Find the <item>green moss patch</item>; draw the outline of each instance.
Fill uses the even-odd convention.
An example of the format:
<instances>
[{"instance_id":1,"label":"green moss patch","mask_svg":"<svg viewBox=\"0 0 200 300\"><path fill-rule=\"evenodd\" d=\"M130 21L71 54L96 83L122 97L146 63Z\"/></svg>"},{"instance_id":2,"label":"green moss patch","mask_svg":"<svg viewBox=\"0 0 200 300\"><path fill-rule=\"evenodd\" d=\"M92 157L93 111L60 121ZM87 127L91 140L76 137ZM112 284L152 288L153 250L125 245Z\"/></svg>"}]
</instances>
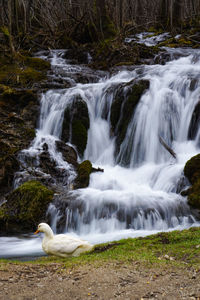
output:
<instances>
[{"instance_id":1,"label":"green moss patch","mask_svg":"<svg viewBox=\"0 0 200 300\"><path fill-rule=\"evenodd\" d=\"M184 173L185 175L192 184L197 180L200 179L200 154L197 155L193 157L188 161L187 162L184 168Z\"/></svg>"},{"instance_id":2,"label":"green moss patch","mask_svg":"<svg viewBox=\"0 0 200 300\"><path fill-rule=\"evenodd\" d=\"M195 208L200 209L200 178L193 184L192 188L189 189L188 201L189 205L190 205Z\"/></svg>"},{"instance_id":3,"label":"green moss patch","mask_svg":"<svg viewBox=\"0 0 200 300\"><path fill-rule=\"evenodd\" d=\"M18 53L14 58L12 57L8 57L0 56L0 82L5 85L15 87L22 87L24 88L31 85L42 81L46 79L47 72L50 68L50 63L46 61L41 59L28 56L24 56Z\"/></svg>"},{"instance_id":4,"label":"green moss patch","mask_svg":"<svg viewBox=\"0 0 200 300\"><path fill-rule=\"evenodd\" d=\"M76 179L75 182L74 187L77 188L86 188L89 184L90 175L92 171L92 165L90 161L89 160L85 160L87 161L83 161L78 167L78 171L77 169L78 174Z\"/></svg>"},{"instance_id":5,"label":"green moss patch","mask_svg":"<svg viewBox=\"0 0 200 300\"><path fill-rule=\"evenodd\" d=\"M18 188L8 195L7 201L1 208L1 220L8 231L19 231L34 230L39 222L45 217L46 210L48 205L52 200L53 196L53 192L37 181L30 181L23 184Z\"/></svg>"}]
</instances>

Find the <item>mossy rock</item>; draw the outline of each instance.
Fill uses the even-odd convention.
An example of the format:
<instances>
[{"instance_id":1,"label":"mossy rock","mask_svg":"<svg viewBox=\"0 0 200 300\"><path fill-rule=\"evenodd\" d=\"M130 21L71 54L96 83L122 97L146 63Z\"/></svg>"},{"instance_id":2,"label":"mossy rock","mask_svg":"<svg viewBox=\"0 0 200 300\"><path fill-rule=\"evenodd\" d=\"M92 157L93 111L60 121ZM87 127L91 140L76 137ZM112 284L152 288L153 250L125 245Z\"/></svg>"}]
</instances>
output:
<instances>
[{"instance_id":1,"label":"mossy rock","mask_svg":"<svg viewBox=\"0 0 200 300\"><path fill-rule=\"evenodd\" d=\"M188 204L193 207L200 210L200 177L193 185L189 190L188 200Z\"/></svg>"},{"instance_id":2,"label":"mossy rock","mask_svg":"<svg viewBox=\"0 0 200 300\"><path fill-rule=\"evenodd\" d=\"M144 92L149 86L149 81L143 80L137 82L133 81L132 81L127 84L122 84L116 94L113 102L111 108L111 117L110 117L112 129L113 132L116 137L116 154L118 153L120 146L124 139L126 134L127 128L138 103L139 103L141 97Z\"/></svg>"},{"instance_id":3,"label":"mossy rock","mask_svg":"<svg viewBox=\"0 0 200 300\"><path fill-rule=\"evenodd\" d=\"M92 171L92 165L90 161L88 160L84 160L78 167L77 173L78 171L77 178L75 180L74 187L75 189L82 188L86 188L89 184L90 175Z\"/></svg>"},{"instance_id":4,"label":"mossy rock","mask_svg":"<svg viewBox=\"0 0 200 300\"><path fill-rule=\"evenodd\" d=\"M0 57L0 82L3 84L10 86L22 87L23 88L40 82L46 79L47 73L47 72L50 68L50 63L42 59L27 56L23 56L19 54L13 59L9 59L5 57Z\"/></svg>"},{"instance_id":5,"label":"mossy rock","mask_svg":"<svg viewBox=\"0 0 200 300\"><path fill-rule=\"evenodd\" d=\"M72 104L65 109L63 123L61 138L64 142L68 142L69 141L74 145L75 145L80 156L82 157L87 144L87 136L88 138L87 132L89 128L89 115L87 105L82 99L80 96L76 96L73 100Z\"/></svg>"},{"instance_id":6,"label":"mossy rock","mask_svg":"<svg viewBox=\"0 0 200 300\"><path fill-rule=\"evenodd\" d=\"M27 56L21 56L22 63L23 61L28 67L33 68L40 71L45 71L49 70L51 66L49 62L40 58L33 57Z\"/></svg>"},{"instance_id":7,"label":"mossy rock","mask_svg":"<svg viewBox=\"0 0 200 300\"><path fill-rule=\"evenodd\" d=\"M80 120L74 120L72 123L72 144L76 145L78 151L81 155L82 157L87 144L87 130L83 124Z\"/></svg>"},{"instance_id":8,"label":"mossy rock","mask_svg":"<svg viewBox=\"0 0 200 300\"><path fill-rule=\"evenodd\" d=\"M200 100L196 105L192 115L188 132L188 138L193 140L195 139L199 128L200 120ZM194 90L196 85L198 82L199 81L193 80L192 82L191 80L190 89L193 90Z\"/></svg>"},{"instance_id":9,"label":"mossy rock","mask_svg":"<svg viewBox=\"0 0 200 300\"><path fill-rule=\"evenodd\" d=\"M197 155L193 157L188 161L187 162L184 168L184 175L187 177L191 184L194 184L199 178L200 180L200 154Z\"/></svg>"},{"instance_id":10,"label":"mossy rock","mask_svg":"<svg viewBox=\"0 0 200 300\"><path fill-rule=\"evenodd\" d=\"M37 181L30 181L23 184L18 188L9 194L7 198L7 202L2 205L0 209L0 222L3 226L8 232L21 232L30 231L34 230L39 222L45 218L46 209L53 198L53 192Z\"/></svg>"}]
</instances>

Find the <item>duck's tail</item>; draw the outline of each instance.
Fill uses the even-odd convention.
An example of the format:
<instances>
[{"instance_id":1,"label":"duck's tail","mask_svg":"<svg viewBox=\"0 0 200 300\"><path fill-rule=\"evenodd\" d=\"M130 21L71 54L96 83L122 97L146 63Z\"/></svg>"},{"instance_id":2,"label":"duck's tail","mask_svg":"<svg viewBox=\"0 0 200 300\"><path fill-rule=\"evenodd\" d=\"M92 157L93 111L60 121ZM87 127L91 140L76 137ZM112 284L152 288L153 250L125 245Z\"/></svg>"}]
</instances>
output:
<instances>
[{"instance_id":1,"label":"duck's tail","mask_svg":"<svg viewBox=\"0 0 200 300\"><path fill-rule=\"evenodd\" d=\"M86 244L82 244L74 251L73 256L78 256L82 253L84 252L91 251L94 247L94 246L88 243L84 243Z\"/></svg>"}]
</instances>

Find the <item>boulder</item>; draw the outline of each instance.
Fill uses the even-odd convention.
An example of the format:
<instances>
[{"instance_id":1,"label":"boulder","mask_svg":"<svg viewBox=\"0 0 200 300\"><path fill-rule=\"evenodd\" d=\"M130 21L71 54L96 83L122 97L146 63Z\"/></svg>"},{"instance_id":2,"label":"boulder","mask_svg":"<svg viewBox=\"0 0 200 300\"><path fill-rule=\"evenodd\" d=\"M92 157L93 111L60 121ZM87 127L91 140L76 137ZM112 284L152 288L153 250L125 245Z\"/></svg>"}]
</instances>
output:
<instances>
[{"instance_id":1,"label":"boulder","mask_svg":"<svg viewBox=\"0 0 200 300\"><path fill-rule=\"evenodd\" d=\"M192 207L200 210L200 177L192 186L192 187L187 190L188 198L188 204Z\"/></svg>"},{"instance_id":2,"label":"boulder","mask_svg":"<svg viewBox=\"0 0 200 300\"><path fill-rule=\"evenodd\" d=\"M64 160L68 162L68 163L74 165L72 166L76 167L78 166L77 159L77 154L74 148L68 145L61 141L56 141L56 143L57 151L61 152Z\"/></svg>"},{"instance_id":3,"label":"boulder","mask_svg":"<svg viewBox=\"0 0 200 300\"><path fill-rule=\"evenodd\" d=\"M38 223L45 220L45 216L47 208L50 202L52 202L53 196L53 192L37 181L30 181L23 184L15 190L9 194L6 198L6 202L1 205L0 210L0 221L1 227L4 231L12 233L31 231L34 231Z\"/></svg>"},{"instance_id":4,"label":"boulder","mask_svg":"<svg viewBox=\"0 0 200 300\"><path fill-rule=\"evenodd\" d=\"M75 189L82 188L86 188L89 184L90 175L92 171L92 165L90 161L89 160L85 160L78 166L77 173L78 173L76 178L74 182L74 187Z\"/></svg>"},{"instance_id":5,"label":"boulder","mask_svg":"<svg viewBox=\"0 0 200 300\"><path fill-rule=\"evenodd\" d=\"M87 105L83 99L80 96L76 96L73 100L71 105L66 108L64 113L64 117L62 130L61 139L65 142L71 142L72 144L76 146L79 155L82 157L87 144L87 132L89 128L89 115Z\"/></svg>"},{"instance_id":6,"label":"boulder","mask_svg":"<svg viewBox=\"0 0 200 300\"><path fill-rule=\"evenodd\" d=\"M184 174L188 179L191 184L194 184L200 177L200 154L197 155L193 157L189 160L186 163L184 169Z\"/></svg>"},{"instance_id":7,"label":"boulder","mask_svg":"<svg viewBox=\"0 0 200 300\"><path fill-rule=\"evenodd\" d=\"M184 174L192 185L188 190L182 192L181 194L184 196L188 196L188 204L192 207L200 210L200 154L198 154L190 159L186 164L184 168Z\"/></svg>"},{"instance_id":8,"label":"boulder","mask_svg":"<svg viewBox=\"0 0 200 300\"><path fill-rule=\"evenodd\" d=\"M149 81L143 80L137 81L133 80L133 81L126 83L122 84L119 88L115 95L115 97L111 107L111 114L110 119L111 121L112 131L116 137L116 154L118 154L120 146L124 139L126 134L127 128L138 103L139 103L140 99L142 95L149 86Z\"/></svg>"},{"instance_id":9,"label":"boulder","mask_svg":"<svg viewBox=\"0 0 200 300\"><path fill-rule=\"evenodd\" d=\"M188 138L193 140L194 139L195 139L199 128L200 122L200 100L195 107L194 111L193 112L189 128L188 134Z\"/></svg>"}]
</instances>

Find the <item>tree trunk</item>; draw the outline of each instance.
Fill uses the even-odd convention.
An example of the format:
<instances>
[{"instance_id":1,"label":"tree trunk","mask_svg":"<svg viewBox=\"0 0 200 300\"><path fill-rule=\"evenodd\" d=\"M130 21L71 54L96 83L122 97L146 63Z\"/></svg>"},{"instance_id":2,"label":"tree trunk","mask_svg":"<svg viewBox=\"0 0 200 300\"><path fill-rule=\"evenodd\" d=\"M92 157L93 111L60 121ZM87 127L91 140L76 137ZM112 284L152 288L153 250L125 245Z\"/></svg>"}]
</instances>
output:
<instances>
[{"instance_id":1,"label":"tree trunk","mask_svg":"<svg viewBox=\"0 0 200 300\"><path fill-rule=\"evenodd\" d=\"M15 50L12 37L12 0L8 0L8 21L9 37L8 35L9 41L10 49L13 56L15 55Z\"/></svg>"}]
</instances>

